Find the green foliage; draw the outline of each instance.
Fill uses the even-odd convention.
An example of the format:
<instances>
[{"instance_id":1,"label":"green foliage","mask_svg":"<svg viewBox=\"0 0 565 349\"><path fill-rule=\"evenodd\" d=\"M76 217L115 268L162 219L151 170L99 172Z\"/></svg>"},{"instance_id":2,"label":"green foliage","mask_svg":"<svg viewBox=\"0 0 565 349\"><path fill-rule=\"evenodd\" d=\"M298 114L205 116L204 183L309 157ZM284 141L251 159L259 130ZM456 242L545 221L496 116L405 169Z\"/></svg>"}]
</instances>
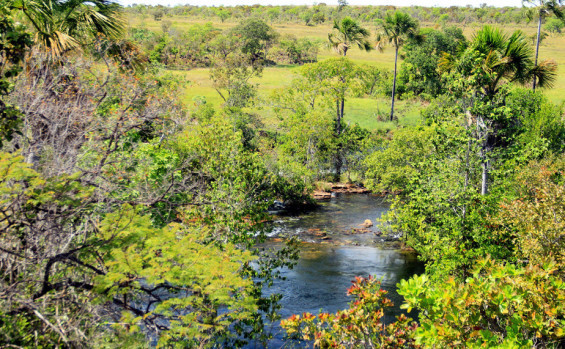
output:
<instances>
[{"instance_id":1,"label":"green foliage","mask_svg":"<svg viewBox=\"0 0 565 349\"><path fill-rule=\"evenodd\" d=\"M254 65L244 56L236 51L220 58L216 60L213 67L210 71L210 77L216 90L224 101L224 106L231 107L241 108L252 104L257 93L257 85L250 82L251 77L260 76L262 69L262 65Z\"/></svg>"},{"instance_id":2,"label":"green foliage","mask_svg":"<svg viewBox=\"0 0 565 349\"><path fill-rule=\"evenodd\" d=\"M11 1L0 3L0 65L2 65L2 69L0 69L0 147L5 140L10 141L21 124L20 114L17 107L7 102L5 97L13 90L13 79L21 70L20 64L24 57L25 52L31 45L31 39L30 34L26 32L26 28L20 24L15 23L11 13L14 5Z\"/></svg>"},{"instance_id":3,"label":"green foliage","mask_svg":"<svg viewBox=\"0 0 565 349\"><path fill-rule=\"evenodd\" d=\"M206 189L201 202L194 214L215 227L215 241L229 241L248 244L254 244L256 237L251 229L260 230L258 223L264 219L269 205L277 198L283 201L299 195L304 190L303 181L288 181L268 169L260 154L247 148L242 140L243 135L225 115L218 115L178 136L172 147L181 158L191 159L192 168L206 184Z\"/></svg>"},{"instance_id":4,"label":"green foliage","mask_svg":"<svg viewBox=\"0 0 565 349\"><path fill-rule=\"evenodd\" d=\"M230 17L230 14L227 9L221 8L216 11L216 14L220 19L222 23L228 18Z\"/></svg>"},{"instance_id":5,"label":"green foliage","mask_svg":"<svg viewBox=\"0 0 565 349\"><path fill-rule=\"evenodd\" d=\"M302 68L301 75L305 77L309 82L313 84L317 82L320 86L322 94L330 96L332 100L339 100L346 97L350 93L357 87L358 81L356 78L358 70L357 65L347 58L335 58L322 61L315 64L306 65Z\"/></svg>"},{"instance_id":6,"label":"green foliage","mask_svg":"<svg viewBox=\"0 0 565 349\"><path fill-rule=\"evenodd\" d=\"M380 31L377 35L377 42L376 46L378 50L382 51L385 45L392 45L395 49L395 62L392 88L391 105L390 121L394 121L394 108L396 89L397 71L398 73L397 60L398 62L399 49L408 41L420 42L422 38L418 31L419 22L408 14L397 10L396 12L387 14L384 20L379 23Z\"/></svg>"},{"instance_id":7,"label":"green foliage","mask_svg":"<svg viewBox=\"0 0 565 349\"><path fill-rule=\"evenodd\" d=\"M266 321L277 318L277 296L263 296L262 286L277 277L277 268L292 264L296 250L291 246L271 256L259 258L261 251L250 248L264 239L261 223L273 199L304 199L304 185L301 181L291 182L268 169L261 155L248 145L234 118L207 112L195 124L188 120L170 93L177 87L177 81L166 74L138 73L118 69L99 72L105 79L98 79L97 70L79 69L81 63L69 62L63 70L49 70L39 54L29 60L30 74L21 75L11 97L23 105L30 99L44 106L41 116L24 109L25 131L11 142L24 153L26 158L3 151L0 161L0 204L5 223L0 224L2 250L11 252L0 255L2 267L1 290L10 290L10 296L0 300L0 312L7 317L2 320L2 340L29 346L83 346L88 344L103 347L139 345L140 333L159 340L160 346L239 346L250 338L268 338L263 329ZM71 134L58 131L61 123L71 125ZM35 148L28 147L30 138Z\"/></svg>"},{"instance_id":8,"label":"green foliage","mask_svg":"<svg viewBox=\"0 0 565 349\"><path fill-rule=\"evenodd\" d=\"M435 134L435 127L423 127L414 129L401 129L394 132L392 139L387 142L382 142L383 149L378 149L366 158L365 165L368 169L365 175L365 185L370 189L376 192L397 192L404 191L417 175L419 171L419 164L427 159L434 150L433 138Z\"/></svg>"},{"instance_id":9,"label":"green foliage","mask_svg":"<svg viewBox=\"0 0 565 349\"><path fill-rule=\"evenodd\" d=\"M388 13L385 18L380 24L381 31L377 36L377 48L381 49L387 43L397 48L402 46L410 40L418 40L418 30L419 22L406 13L401 11L396 11L393 13Z\"/></svg>"},{"instance_id":10,"label":"green foliage","mask_svg":"<svg viewBox=\"0 0 565 349\"><path fill-rule=\"evenodd\" d=\"M130 28L130 39L139 45L152 57L152 61L160 63L172 68L184 69L186 66L195 67L209 66L211 63L214 49L213 40L222 33L209 22L204 24L194 24L181 33L174 30L162 33L157 33L144 28Z\"/></svg>"},{"instance_id":11,"label":"green foliage","mask_svg":"<svg viewBox=\"0 0 565 349\"><path fill-rule=\"evenodd\" d=\"M534 53L525 35L520 31L515 31L509 36L503 33L501 29L496 29L489 26L485 26L475 34L472 41L467 49L457 61L453 56L445 55L440 65L442 69L459 73L464 77L484 95L492 98L499 90L503 82L514 82L524 84L530 81L535 77L539 82L540 87L546 86L550 87L555 79L555 64L550 61L543 62L538 65L534 64Z\"/></svg>"},{"instance_id":12,"label":"green foliage","mask_svg":"<svg viewBox=\"0 0 565 349\"><path fill-rule=\"evenodd\" d=\"M420 325L416 330L414 336L416 344L426 347L467 348L487 347L492 348L525 348L535 346L550 348L557 348L565 333L565 323L562 318L565 302L565 285L554 262L549 261L539 265L529 265L525 267L517 267L511 264L500 264L488 258L479 260L468 278L462 283L451 278L440 282L433 283L424 275L414 277L399 284L399 293L405 297L406 302L402 307L409 309L417 307L420 311Z\"/></svg>"},{"instance_id":13,"label":"green foliage","mask_svg":"<svg viewBox=\"0 0 565 349\"><path fill-rule=\"evenodd\" d=\"M214 48L211 73L210 77L216 90L224 101L226 107L235 107L239 108L247 106L253 103L257 92L257 86L249 81L256 76L260 76L265 62L268 48L277 36L273 29L260 20L251 19L241 23L226 34L217 36L210 45Z\"/></svg>"},{"instance_id":14,"label":"green foliage","mask_svg":"<svg viewBox=\"0 0 565 349\"><path fill-rule=\"evenodd\" d=\"M446 89L441 79L441 75L438 71L438 63L440 58L443 54L456 55L458 51L466 46L466 40L461 29L454 27L448 27L441 30L442 31L427 28L420 31L420 35L424 37L424 41L418 41L408 42L403 48L402 55L404 59L399 75L399 94L410 93L428 99L432 98L444 93Z\"/></svg>"},{"instance_id":15,"label":"green foliage","mask_svg":"<svg viewBox=\"0 0 565 349\"><path fill-rule=\"evenodd\" d=\"M563 114L563 110L549 101L543 94L526 89L513 89L506 99L506 106L518 116L514 119L519 129L519 135L517 141L517 147L522 150L528 149L528 144L533 144L541 142L546 150L556 153L561 153L565 148L565 123L561 116Z\"/></svg>"},{"instance_id":16,"label":"green foliage","mask_svg":"<svg viewBox=\"0 0 565 349\"><path fill-rule=\"evenodd\" d=\"M288 137L283 137L284 145L280 148L285 152L281 160L291 166L290 171L304 178L310 178L311 182L318 180L329 167L328 160L332 163L334 181L340 181L342 167L347 164L347 157L357 151L359 147L368 134L357 126L352 127L345 124L344 119L345 102L348 97L359 93L363 88L363 83L359 77L362 71L347 58L335 58L312 64L305 65L301 70L301 77L295 80L290 88L275 94L272 98L276 112L285 116L284 127L289 127ZM360 163L350 156L348 164ZM292 161L296 161L298 166L292 165Z\"/></svg>"},{"instance_id":17,"label":"green foliage","mask_svg":"<svg viewBox=\"0 0 565 349\"><path fill-rule=\"evenodd\" d=\"M35 42L49 51L54 56L59 56L70 50L88 45L98 34L111 39L120 38L123 34L125 24L120 12L120 6L116 3L108 0L78 1L34 1L22 0L14 3L15 7L27 18L36 31Z\"/></svg>"},{"instance_id":18,"label":"green foliage","mask_svg":"<svg viewBox=\"0 0 565 349\"><path fill-rule=\"evenodd\" d=\"M501 210L495 221L499 226L498 233L502 236L508 236L516 247L516 254L519 259L528 261L534 265L543 265L546 258L554 259L561 273L565 267L565 207L563 203L565 199L565 188L564 184L565 158L562 154L558 157L552 157L539 161L531 163L520 172L511 187L516 193L516 198L506 200L501 203Z\"/></svg>"},{"instance_id":19,"label":"green foliage","mask_svg":"<svg viewBox=\"0 0 565 349\"><path fill-rule=\"evenodd\" d=\"M258 308L250 294L253 284L252 280L240 276L241 266L254 259L249 251L242 251L227 242L220 247L215 244L206 243L211 232L207 227L200 224L174 223L162 229L154 229L148 216L139 216L133 208L125 207L117 212L106 216L100 225L100 236L94 240L111 241L99 251L107 269L105 275L96 277L94 287L106 299L128 295L131 301L154 304L146 312L131 314L128 310L123 313L121 323L130 325L130 331L140 330L138 325L148 319L164 318L168 319L167 329L159 337L158 347L184 347L189 346L210 347L215 342L225 341L224 336L229 336L228 328L250 317ZM144 289L160 289L169 294L166 298L152 300L146 297Z\"/></svg>"},{"instance_id":20,"label":"green foliage","mask_svg":"<svg viewBox=\"0 0 565 349\"><path fill-rule=\"evenodd\" d=\"M488 253L499 258L507 258L511 253L512 246L506 241L505 236L494 236L488 228L487 217L496 211L496 196L482 197L475 188L480 180L477 172L470 169L477 168L478 159L470 154L467 161L468 140L463 131L459 129L459 135L447 140L448 128L444 128L434 132L432 143L436 150L429 153L423 161L418 163L414 175L404 188L402 194L393 200L393 209L385 219L391 232L403 236L407 244L414 247L427 264L427 272L435 277L448 274L464 277L468 274L469 269L477 258ZM450 143L447 147L442 149L444 143ZM454 148L459 151L450 150Z\"/></svg>"},{"instance_id":21,"label":"green foliage","mask_svg":"<svg viewBox=\"0 0 565 349\"><path fill-rule=\"evenodd\" d=\"M278 44L271 48L267 56L267 60L285 64L301 64L315 62L317 61L317 56L319 43L305 38L298 39L291 35L281 37L278 41Z\"/></svg>"},{"instance_id":22,"label":"green foliage","mask_svg":"<svg viewBox=\"0 0 565 349\"><path fill-rule=\"evenodd\" d=\"M390 79L390 73L387 71L370 65L366 65L361 67L358 73L363 85L363 88L359 90L359 95L375 96L387 92L386 88Z\"/></svg>"},{"instance_id":23,"label":"green foliage","mask_svg":"<svg viewBox=\"0 0 565 349\"><path fill-rule=\"evenodd\" d=\"M294 6L285 5L277 6L242 5L226 7L185 5L168 8L163 6L139 5L129 7L125 9L133 16L147 16L157 9L167 16L182 16L194 20L207 20L219 18L223 22L231 18L235 20L252 16L259 18L267 22L275 22L296 23L312 25L314 15L319 14L324 15L328 21L339 20L346 15L367 22L372 22L376 19L383 19L390 10L390 6L383 5L379 6L342 6L337 8L333 6L327 6L324 2L313 6L298 5ZM442 8L438 7L413 6L404 8L403 10L420 21L434 23L445 20L445 23L472 25L472 23L488 23L502 25L515 25L525 23L524 10L518 6L501 8L493 6L454 6ZM309 12L310 22L306 23L306 18L304 14Z\"/></svg>"},{"instance_id":24,"label":"green foliage","mask_svg":"<svg viewBox=\"0 0 565 349\"><path fill-rule=\"evenodd\" d=\"M558 34L562 33L563 28L565 28L565 23L563 20L556 18L551 18L545 23L544 28L545 30L551 33Z\"/></svg>"},{"instance_id":25,"label":"green foliage","mask_svg":"<svg viewBox=\"0 0 565 349\"><path fill-rule=\"evenodd\" d=\"M232 29L232 34L238 37L242 40L241 52L250 56L252 61L260 60L264 59L268 47L277 36L276 32L266 23L257 19L248 19Z\"/></svg>"},{"instance_id":26,"label":"green foliage","mask_svg":"<svg viewBox=\"0 0 565 349\"><path fill-rule=\"evenodd\" d=\"M332 154L334 149L333 140L334 119L327 113L312 111L303 114L299 113L291 114L285 118L281 124L281 127L284 132L278 140L277 149L277 161L279 165L285 172L285 176L302 178L307 183L311 184L320 178L321 174L330 170Z\"/></svg>"}]
</instances>

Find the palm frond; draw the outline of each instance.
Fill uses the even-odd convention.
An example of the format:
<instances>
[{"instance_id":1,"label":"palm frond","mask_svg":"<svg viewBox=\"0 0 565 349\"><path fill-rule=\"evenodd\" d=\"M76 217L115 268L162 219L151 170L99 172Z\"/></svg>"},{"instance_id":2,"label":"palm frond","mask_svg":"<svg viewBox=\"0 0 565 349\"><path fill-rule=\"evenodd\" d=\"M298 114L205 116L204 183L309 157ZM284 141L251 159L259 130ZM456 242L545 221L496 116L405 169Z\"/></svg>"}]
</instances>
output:
<instances>
[{"instance_id":1,"label":"palm frond","mask_svg":"<svg viewBox=\"0 0 565 349\"><path fill-rule=\"evenodd\" d=\"M407 39L417 39L418 35L418 22L405 12L397 11L392 14L387 15L381 25L380 39L376 40L379 42L384 41L383 39L396 46L402 46Z\"/></svg>"},{"instance_id":2,"label":"palm frond","mask_svg":"<svg viewBox=\"0 0 565 349\"><path fill-rule=\"evenodd\" d=\"M36 30L36 44L50 50L53 55L60 55L67 51L75 49L87 43L100 34L111 39L116 39L122 37L125 31L125 23L118 4L113 1L105 0L20 0L19 6L25 16Z\"/></svg>"},{"instance_id":3,"label":"palm frond","mask_svg":"<svg viewBox=\"0 0 565 349\"><path fill-rule=\"evenodd\" d=\"M455 57L449 53L443 52L439 60L438 65L438 69L440 73L444 73L453 70L455 66L457 61Z\"/></svg>"},{"instance_id":4,"label":"palm frond","mask_svg":"<svg viewBox=\"0 0 565 349\"><path fill-rule=\"evenodd\" d=\"M372 49L372 46L367 39L370 35L370 32L366 29L362 27L354 20L349 17L345 17L340 21L335 20L333 28L335 32L328 35L329 46L333 48L341 54L345 54L351 45L357 45L360 49L368 51Z\"/></svg>"},{"instance_id":5,"label":"palm frond","mask_svg":"<svg viewBox=\"0 0 565 349\"><path fill-rule=\"evenodd\" d=\"M38 32L36 35L36 43L38 43L42 46L49 50L52 56L60 56L67 51L76 49L80 47L80 43L74 38L70 36L63 32L58 31L54 31L50 33Z\"/></svg>"},{"instance_id":6,"label":"palm frond","mask_svg":"<svg viewBox=\"0 0 565 349\"><path fill-rule=\"evenodd\" d=\"M481 53L486 54L494 50L499 51L505 49L505 43L507 39L506 35L500 29L491 27L492 26L485 26L474 35L473 40L474 49Z\"/></svg>"},{"instance_id":7,"label":"palm frond","mask_svg":"<svg viewBox=\"0 0 565 349\"><path fill-rule=\"evenodd\" d=\"M542 88L550 88L554 86L555 81L557 77L557 65L555 61L551 60L544 60L532 69L530 74L531 78L535 77L537 81L538 86Z\"/></svg>"}]
</instances>

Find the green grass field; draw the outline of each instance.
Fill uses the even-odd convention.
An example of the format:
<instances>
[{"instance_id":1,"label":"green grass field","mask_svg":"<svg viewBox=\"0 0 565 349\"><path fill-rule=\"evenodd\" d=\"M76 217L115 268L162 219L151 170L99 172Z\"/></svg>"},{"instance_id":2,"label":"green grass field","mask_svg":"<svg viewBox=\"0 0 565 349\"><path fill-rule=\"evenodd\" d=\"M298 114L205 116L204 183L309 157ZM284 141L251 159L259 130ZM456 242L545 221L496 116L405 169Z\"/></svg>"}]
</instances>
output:
<instances>
[{"instance_id":1,"label":"green grass field","mask_svg":"<svg viewBox=\"0 0 565 349\"><path fill-rule=\"evenodd\" d=\"M378 121L377 115L388 115L390 111L390 99L380 97L378 98L351 98L346 101L345 122L359 123L363 127L371 129L391 129L401 125L409 125L418 123L420 116L421 103L415 100L397 101L396 108L399 121L395 123ZM219 105L222 101L219 95L214 89L209 78L209 70L204 68L199 68L186 71L172 72L186 82L183 93L182 99L189 107L194 106L197 99L204 97L209 104ZM540 59L553 59L558 65L558 75L554 88L545 90L545 93L551 101L558 104L565 103L565 35L546 37L540 48ZM259 86L260 98L266 98L274 89L281 88L288 85L296 75L300 67L296 66L266 67L261 77L254 80ZM366 52L356 49L349 50L347 57L359 64L369 64L392 71L394 66L394 52L391 48L381 53L376 51ZM275 30L282 34L290 34L300 37L316 38L325 40L332 27L329 23L313 27L292 23L283 24L273 23ZM227 22L199 20L185 17L165 17L163 21L169 21L172 28L182 31L195 24L210 22L219 29L225 29L235 26L236 22ZM128 22L130 27L144 27L152 30L161 31L161 22L155 21L151 18L131 17ZM263 122L267 125L275 126L278 120L268 108L262 108L254 111L262 116ZM521 27L509 26L504 28L508 33L519 28L529 35L534 35L537 27L533 24ZM318 56L319 61L332 57L337 57L337 53L326 49L321 49ZM463 28L466 36L470 38L482 25L478 23ZM376 29L374 24L364 24L374 33ZM423 27L434 27L434 23L423 23Z\"/></svg>"}]
</instances>

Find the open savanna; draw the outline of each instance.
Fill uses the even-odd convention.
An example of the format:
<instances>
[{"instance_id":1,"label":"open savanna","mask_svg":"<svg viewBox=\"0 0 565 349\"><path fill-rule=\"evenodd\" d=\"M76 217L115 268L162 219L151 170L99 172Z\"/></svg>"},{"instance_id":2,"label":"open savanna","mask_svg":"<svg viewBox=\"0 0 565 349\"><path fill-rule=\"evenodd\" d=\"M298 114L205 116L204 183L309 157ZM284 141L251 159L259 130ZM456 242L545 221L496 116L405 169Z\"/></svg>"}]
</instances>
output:
<instances>
[{"instance_id":1,"label":"open savanna","mask_svg":"<svg viewBox=\"0 0 565 349\"><path fill-rule=\"evenodd\" d=\"M417 100L398 100L396 106L398 123L378 121L378 114L385 118L390 110L390 99L385 96L377 98L349 98L346 103L345 120L370 129L390 129L400 125L414 124L418 122L423 104ZM269 95L275 90L289 85L299 72L300 66L277 66L265 68L261 77L255 78L254 82L259 85L259 99L252 111L259 115L267 126L276 126L278 120L268 105ZM212 86L207 68L198 68L190 70L171 71L183 81L185 81L182 99L191 109L203 98L212 105L220 105L222 101L219 95ZM551 35L544 40L540 48L540 59L553 59L558 65L558 74L554 87L544 91L551 101L560 104L565 102L565 35ZM290 34L300 38L304 37L325 41L333 26L329 22L316 26L308 26L298 23L275 23L271 24L280 35ZM348 52L347 57L361 65L366 64L393 71L394 65L394 51L392 47L381 52L375 51L367 52L354 48ZM235 26L239 22L231 21L220 22L217 18L206 19L178 16L171 16L162 18L170 23L170 27L180 31L185 30L196 24L202 24L210 22L216 27L223 30ZM130 16L129 27L143 27L156 31L161 31L162 21L156 21L150 16ZM536 28L534 22L520 26L507 25L502 28L507 32L520 29L530 36L535 36ZM470 38L483 25L480 23L472 23L464 25L453 23L462 27L466 36ZM325 48L321 48L317 59L322 60L332 57L338 57L337 53ZM374 34L377 30L376 23L363 23ZM440 27L434 23L422 23L422 27Z\"/></svg>"}]
</instances>

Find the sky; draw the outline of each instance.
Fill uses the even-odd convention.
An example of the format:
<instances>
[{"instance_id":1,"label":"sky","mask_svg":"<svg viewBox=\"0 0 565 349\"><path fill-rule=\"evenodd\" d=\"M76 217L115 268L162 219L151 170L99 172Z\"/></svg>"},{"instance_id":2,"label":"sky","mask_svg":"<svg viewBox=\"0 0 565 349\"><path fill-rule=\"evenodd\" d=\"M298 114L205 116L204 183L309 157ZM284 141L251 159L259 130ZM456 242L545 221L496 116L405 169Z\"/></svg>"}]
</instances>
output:
<instances>
[{"instance_id":1,"label":"sky","mask_svg":"<svg viewBox=\"0 0 565 349\"><path fill-rule=\"evenodd\" d=\"M258 4L263 5L312 5L319 2L323 2L329 5L337 5L337 0L320 0L316 1L306 0L118 0L122 5L126 6L136 3L141 4L170 6L187 4L199 6L225 6L248 5ZM383 5L406 6L422 6L431 7L435 6L442 7L471 5L477 7L481 4L485 3L490 6L500 7L507 6L521 7L521 0L348 0L349 5Z\"/></svg>"}]
</instances>

